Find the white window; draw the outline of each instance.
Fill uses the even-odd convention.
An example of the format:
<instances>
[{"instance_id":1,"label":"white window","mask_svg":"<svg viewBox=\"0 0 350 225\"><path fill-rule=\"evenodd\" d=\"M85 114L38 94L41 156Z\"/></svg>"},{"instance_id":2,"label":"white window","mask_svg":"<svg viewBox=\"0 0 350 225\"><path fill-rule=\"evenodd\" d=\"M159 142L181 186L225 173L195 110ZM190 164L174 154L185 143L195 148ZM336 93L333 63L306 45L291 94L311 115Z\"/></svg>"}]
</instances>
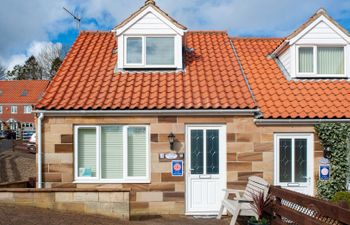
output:
<instances>
[{"instance_id":1,"label":"white window","mask_svg":"<svg viewBox=\"0 0 350 225\"><path fill-rule=\"evenodd\" d=\"M3 106L0 106L0 114L4 113L3 112Z\"/></svg>"},{"instance_id":2,"label":"white window","mask_svg":"<svg viewBox=\"0 0 350 225\"><path fill-rule=\"evenodd\" d=\"M146 36L148 37L141 36L143 37L126 37L126 43L125 50L126 58L125 62L126 66L135 67L141 67L143 66L151 68L160 67L160 68L175 67L175 37L154 37Z\"/></svg>"},{"instance_id":3,"label":"white window","mask_svg":"<svg viewBox=\"0 0 350 225\"><path fill-rule=\"evenodd\" d=\"M29 106L24 106L24 113L26 114L30 114L32 111L32 107L28 105Z\"/></svg>"},{"instance_id":4,"label":"white window","mask_svg":"<svg viewBox=\"0 0 350 225\"><path fill-rule=\"evenodd\" d=\"M327 77L341 76L345 76L345 58L344 47L315 46L306 46L304 47L298 47L298 51L297 70L299 76L311 76L315 75Z\"/></svg>"},{"instance_id":5,"label":"white window","mask_svg":"<svg viewBox=\"0 0 350 225\"><path fill-rule=\"evenodd\" d=\"M148 126L105 125L107 126L79 126L75 127L75 182L123 183L150 183L149 168L149 137Z\"/></svg>"},{"instance_id":6,"label":"white window","mask_svg":"<svg viewBox=\"0 0 350 225\"><path fill-rule=\"evenodd\" d=\"M17 106L11 106L11 114L17 114Z\"/></svg>"}]
</instances>

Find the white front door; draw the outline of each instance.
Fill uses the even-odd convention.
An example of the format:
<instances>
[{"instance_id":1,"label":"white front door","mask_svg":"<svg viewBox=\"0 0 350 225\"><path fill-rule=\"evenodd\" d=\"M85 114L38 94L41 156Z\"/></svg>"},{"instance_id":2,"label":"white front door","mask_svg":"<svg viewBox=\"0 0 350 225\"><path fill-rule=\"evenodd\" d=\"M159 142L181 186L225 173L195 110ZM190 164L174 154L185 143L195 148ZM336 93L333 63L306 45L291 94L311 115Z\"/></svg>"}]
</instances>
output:
<instances>
[{"instance_id":1,"label":"white front door","mask_svg":"<svg viewBox=\"0 0 350 225\"><path fill-rule=\"evenodd\" d=\"M217 215L224 195L223 189L226 188L226 127L223 125L188 125L186 128L186 163L187 167L186 180L186 215Z\"/></svg>"},{"instance_id":2,"label":"white front door","mask_svg":"<svg viewBox=\"0 0 350 225\"><path fill-rule=\"evenodd\" d=\"M313 183L314 183L313 178L314 177L313 172L314 157L313 156L314 152L313 141L313 134L297 134L275 134L275 184L287 189L298 192L308 195L313 195L314 190Z\"/></svg>"}]
</instances>

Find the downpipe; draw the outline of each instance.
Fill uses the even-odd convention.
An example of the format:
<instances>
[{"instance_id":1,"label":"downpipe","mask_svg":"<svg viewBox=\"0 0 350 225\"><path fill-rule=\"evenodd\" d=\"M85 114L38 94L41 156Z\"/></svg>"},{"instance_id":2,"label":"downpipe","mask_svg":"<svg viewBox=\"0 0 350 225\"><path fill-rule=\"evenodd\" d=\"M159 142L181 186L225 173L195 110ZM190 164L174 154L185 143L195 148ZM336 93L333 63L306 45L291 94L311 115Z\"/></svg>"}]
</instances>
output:
<instances>
[{"instance_id":1,"label":"downpipe","mask_svg":"<svg viewBox=\"0 0 350 225\"><path fill-rule=\"evenodd\" d=\"M38 120L37 138L37 142L38 148L37 146L38 162L38 175L37 188L41 189L42 187L42 121L44 117L44 115L43 113L39 113Z\"/></svg>"}]
</instances>

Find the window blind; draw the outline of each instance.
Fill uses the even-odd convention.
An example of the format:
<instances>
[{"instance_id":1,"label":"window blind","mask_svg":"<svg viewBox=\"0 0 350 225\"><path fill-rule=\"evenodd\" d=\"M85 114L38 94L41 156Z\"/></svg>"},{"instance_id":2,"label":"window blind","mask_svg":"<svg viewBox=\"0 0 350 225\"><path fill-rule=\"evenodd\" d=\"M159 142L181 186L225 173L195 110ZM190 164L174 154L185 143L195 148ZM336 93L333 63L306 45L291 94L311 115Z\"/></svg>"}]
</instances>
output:
<instances>
[{"instance_id":1,"label":"window blind","mask_svg":"<svg viewBox=\"0 0 350 225\"><path fill-rule=\"evenodd\" d=\"M314 72L313 57L313 48L311 47L300 47L299 50L299 72L302 73L312 73Z\"/></svg>"},{"instance_id":2,"label":"window blind","mask_svg":"<svg viewBox=\"0 0 350 225\"><path fill-rule=\"evenodd\" d=\"M96 129L94 128L80 128L78 131L78 160L79 176L82 177L96 177L96 144L97 146L96 139Z\"/></svg>"},{"instance_id":3,"label":"window blind","mask_svg":"<svg viewBox=\"0 0 350 225\"><path fill-rule=\"evenodd\" d=\"M101 132L101 175L103 179L123 179L123 126L108 126L106 127L102 127Z\"/></svg>"},{"instance_id":4,"label":"window blind","mask_svg":"<svg viewBox=\"0 0 350 225\"><path fill-rule=\"evenodd\" d=\"M146 176L146 165L147 158L146 154L147 149L146 144L146 128L144 127L129 127L127 132L128 134L128 176L131 177L139 177Z\"/></svg>"},{"instance_id":5,"label":"window blind","mask_svg":"<svg viewBox=\"0 0 350 225\"><path fill-rule=\"evenodd\" d=\"M318 47L317 61L318 61L317 65L318 69L318 74L344 74L344 48L342 47Z\"/></svg>"}]
</instances>

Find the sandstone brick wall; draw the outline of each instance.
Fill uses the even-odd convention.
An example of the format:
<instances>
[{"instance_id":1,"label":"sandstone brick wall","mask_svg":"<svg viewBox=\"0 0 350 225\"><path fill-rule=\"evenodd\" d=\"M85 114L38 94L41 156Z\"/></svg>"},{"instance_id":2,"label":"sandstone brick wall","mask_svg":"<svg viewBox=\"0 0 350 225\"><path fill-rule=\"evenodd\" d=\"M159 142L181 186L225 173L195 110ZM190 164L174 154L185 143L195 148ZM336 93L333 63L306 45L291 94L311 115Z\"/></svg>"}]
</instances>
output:
<instances>
[{"instance_id":1,"label":"sandstone brick wall","mask_svg":"<svg viewBox=\"0 0 350 225\"><path fill-rule=\"evenodd\" d=\"M277 132L303 132L314 133L314 126L256 126L252 116L226 116L204 117L196 116L158 117L51 117L46 116L43 124L43 164L43 180L45 188L131 188L130 199L130 215L143 214L184 214L185 208L185 177L171 177L171 162L159 162L159 153L170 152L167 135L172 131L176 136L179 152L185 152L185 124L225 124L227 128L227 188L244 188L248 177L252 175L259 175L273 184L274 171L273 134ZM149 124L151 136L151 184L79 184L73 183L73 131L74 125L82 125L85 124ZM317 174L318 159L322 156L322 150L318 139L315 134L315 178Z\"/></svg>"},{"instance_id":2,"label":"sandstone brick wall","mask_svg":"<svg viewBox=\"0 0 350 225\"><path fill-rule=\"evenodd\" d=\"M0 203L15 204L45 208L63 211L100 215L129 220L129 192L125 191L115 192L115 190L100 190L92 189L88 190L56 189L42 189L38 190L32 189L0 189Z\"/></svg>"}]
</instances>

